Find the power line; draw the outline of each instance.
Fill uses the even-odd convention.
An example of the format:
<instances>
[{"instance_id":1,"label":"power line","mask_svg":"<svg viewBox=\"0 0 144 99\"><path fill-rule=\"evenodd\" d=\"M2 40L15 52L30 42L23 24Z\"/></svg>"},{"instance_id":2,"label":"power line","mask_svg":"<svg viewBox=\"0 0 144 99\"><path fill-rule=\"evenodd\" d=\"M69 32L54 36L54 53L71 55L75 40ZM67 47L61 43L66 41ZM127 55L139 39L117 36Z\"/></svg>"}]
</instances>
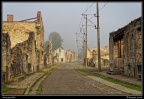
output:
<instances>
[{"instance_id":1,"label":"power line","mask_svg":"<svg viewBox=\"0 0 144 99\"><path fill-rule=\"evenodd\" d=\"M86 11L81 14L83 14L88 11L89 8L93 6L94 2L90 7L85 10Z\"/></svg>"},{"instance_id":2,"label":"power line","mask_svg":"<svg viewBox=\"0 0 144 99\"><path fill-rule=\"evenodd\" d=\"M76 36L76 41L78 40L77 35ZM78 47L78 43L76 42L77 44L77 49Z\"/></svg>"},{"instance_id":3,"label":"power line","mask_svg":"<svg viewBox=\"0 0 144 99\"><path fill-rule=\"evenodd\" d=\"M93 25L94 23L94 25L95 27L95 23L92 22L92 21L88 19Z\"/></svg>"},{"instance_id":4,"label":"power line","mask_svg":"<svg viewBox=\"0 0 144 99\"><path fill-rule=\"evenodd\" d=\"M87 3L86 10L88 7L89 3Z\"/></svg>"},{"instance_id":5,"label":"power line","mask_svg":"<svg viewBox=\"0 0 144 99\"><path fill-rule=\"evenodd\" d=\"M104 5L99 11L105 6L109 3L107 3L105 4Z\"/></svg>"},{"instance_id":6,"label":"power line","mask_svg":"<svg viewBox=\"0 0 144 99\"><path fill-rule=\"evenodd\" d=\"M80 28L81 23L83 23L83 19L84 20L82 16L78 27L78 28L76 32L77 33Z\"/></svg>"},{"instance_id":7,"label":"power line","mask_svg":"<svg viewBox=\"0 0 144 99\"><path fill-rule=\"evenodd\" d=\"M79 42L77 35L76 36L76 40L78 52L79 52L79 50L80 48L78 47L82 47L83 48L82 44ZM79 46L79 45L80 45L81 46Z\"/></svg>"},{"instance_id":8,"label":"power line","mask_svg":"<svg viewBox=\"0 0 144 99\"><path fill-rule=\"evenodd\" d=\"M83 46L79 41L78 39L77 42L83 49Z\"/></svg>"},{"instance_id":9,"label":"power line","mask_svg":"<svg viewBox=\"0 0 144 99\"><path fill-rule=\"evenodd\" d=\"M99 10L99 11L103 9L108 3L107 3L103 5ZM91 16L91 18L87 20L91 21L91 23L92 23L91 19L95 16ZM86 24L85 22L84 26ZM92 6L92 5L91 4L91 6ZM87 10L88 10L88 9L87 8ZM85 10L85 12L86 12L86 11ZM96 15L96 14L95 13L95 15Z\"/></svg>"},{"instance_id":10,"label":"power line","mask_svg":"<svg viewBox=\"0 0 144 99\"><path fill-rule=\"evenodd\" d=\"M84 38L82 37L77 33L76 32L77 36L78 36L82 39Z\"/></svg>"},{"instance_id":11,"label":"power line","mask_svg":"<svg viewBox=\"0 0 144 99\"><path fill-rule=\"evenodd\" d=\"M81 19L77 30L76 33L78 32L82 19L82 16Z\"/></svg>"}]
</instances>

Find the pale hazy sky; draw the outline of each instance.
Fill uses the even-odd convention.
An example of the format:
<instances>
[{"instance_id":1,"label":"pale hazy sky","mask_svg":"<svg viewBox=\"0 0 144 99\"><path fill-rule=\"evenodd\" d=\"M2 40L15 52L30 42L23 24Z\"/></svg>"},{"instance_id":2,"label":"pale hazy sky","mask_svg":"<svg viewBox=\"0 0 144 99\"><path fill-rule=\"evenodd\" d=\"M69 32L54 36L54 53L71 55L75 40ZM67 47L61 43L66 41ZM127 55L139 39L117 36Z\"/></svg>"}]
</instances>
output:
<instances>
[{"instance_id":1,"label":"pale hazy sky","mask_svg":"<svg viewBox=\"0 0 144 99\"><path fill-rule=\"evenodd\" d=\"M64 40L63 45L62 45L64 49L73 49L77 52L76 35L77 30L80 31L78 28L81 20L81 18L83 18L81 14L84 12L87 14L96 14L96 3L94 2L88 2L84 1L86 2L2 2L2 17L3 21L7 21L7 14L13 14L14 16L14 20L17 21L25 19L32 18L37 16L37 11L41 11L44 25L45 31L44 37L45 41L48 40L48 37L51 32L58 32ZM99 9L102 9L99 11L100 19L100 46L103 47L109 44L109 33L123 27L124 26L135 19L142 16L142 2L99 2ZM88 46L90 49L96 47L97 45L97 32L95 28L91 26L88 26ZM92 17L91 21L96 24L96 17ZM88 25L92 25L92 23L88 22ZM92 16L93 15L89 15L89 20ZM85 23L85 19L84 18L83 23ZM81 38L77 38L80 40L81 42ZM85 12L86 10L88 8L87 12ZM82 23L80 26L81 27Z\"/></svg>"}]
</instances>

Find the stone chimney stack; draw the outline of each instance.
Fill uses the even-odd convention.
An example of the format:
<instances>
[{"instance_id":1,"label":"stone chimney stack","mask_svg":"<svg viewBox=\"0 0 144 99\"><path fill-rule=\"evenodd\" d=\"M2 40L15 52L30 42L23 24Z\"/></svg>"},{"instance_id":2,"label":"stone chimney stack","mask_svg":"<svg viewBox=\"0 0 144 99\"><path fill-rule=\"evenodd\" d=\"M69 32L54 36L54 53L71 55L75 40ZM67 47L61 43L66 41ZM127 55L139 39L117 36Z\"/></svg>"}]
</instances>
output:
<instances>
[{"instance_id":1,"label":"stone chimney stack","mask_svg":"<svg viewBox=\"0 0 144 99\"><path fill-rule=\"evenodd\" d=\"M40 24L41 22L41 12L39 10L37 13L37 24Z\"/></svg>"},{"instance_id":2,"label":"stone chimney stack","mask_svg":"<svg viewBox=\"0 0 144 99\"><path fill-rule=\"evenodd\" d=\"M13 15L7 15L7 20L8 22L12 22L13 20Z\"/></svg>"}]
</instances>

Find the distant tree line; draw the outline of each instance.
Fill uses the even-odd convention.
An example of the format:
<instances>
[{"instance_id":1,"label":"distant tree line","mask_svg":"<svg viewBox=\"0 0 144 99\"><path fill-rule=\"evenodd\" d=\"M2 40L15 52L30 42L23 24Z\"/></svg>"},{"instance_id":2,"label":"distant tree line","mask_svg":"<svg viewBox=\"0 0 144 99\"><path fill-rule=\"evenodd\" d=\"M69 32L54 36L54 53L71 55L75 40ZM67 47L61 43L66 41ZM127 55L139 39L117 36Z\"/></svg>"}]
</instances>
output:
<instances>
[{"instance_id":1,"label":"distant tree line","mask_svg":"<svg viewBox=\"0 0 144 99\"><path fill-rule=\"evenodd\" d=\"M61 47L63 48L62 45L63 40L60 35L60 34L56 32L54 32L50 33L50 34L47 41L45 41L44 46L45 50L49 42L49 38L52 37L52 47L53 51L58 48Z\"/></svg>"}]
</instances>

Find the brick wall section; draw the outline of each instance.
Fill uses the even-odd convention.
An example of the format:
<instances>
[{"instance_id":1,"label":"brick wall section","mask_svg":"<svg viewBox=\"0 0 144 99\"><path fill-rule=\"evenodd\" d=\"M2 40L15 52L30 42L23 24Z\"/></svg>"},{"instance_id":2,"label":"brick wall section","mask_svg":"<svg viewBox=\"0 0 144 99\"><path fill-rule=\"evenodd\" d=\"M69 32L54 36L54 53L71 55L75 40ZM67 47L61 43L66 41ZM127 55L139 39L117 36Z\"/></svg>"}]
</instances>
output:
<instances>
[{"instance_id":1,"label":"brick wall section","mask_svg":"<svg viewBox=\"0 0 144 99\"><path fill-rule=\"evenodd\" d=\"M13 20L13 15L7 15L7 20L8 22L12 22Z\"/></svg>"}]
</instances>

